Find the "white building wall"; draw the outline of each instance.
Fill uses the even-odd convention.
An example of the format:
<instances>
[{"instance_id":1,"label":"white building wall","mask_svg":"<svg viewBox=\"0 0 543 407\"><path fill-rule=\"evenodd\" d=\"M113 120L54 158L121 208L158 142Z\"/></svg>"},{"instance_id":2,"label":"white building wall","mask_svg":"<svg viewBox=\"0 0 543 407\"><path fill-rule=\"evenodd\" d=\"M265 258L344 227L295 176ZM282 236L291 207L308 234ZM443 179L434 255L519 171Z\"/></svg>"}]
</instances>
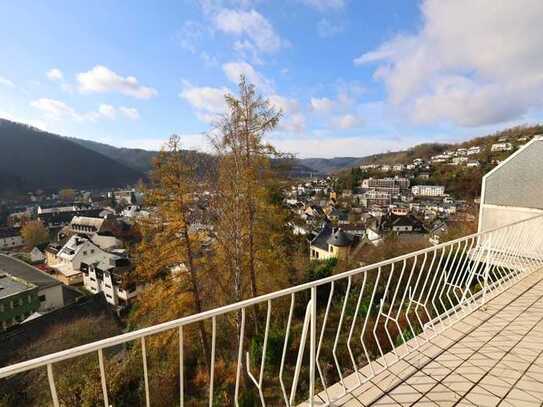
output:
<instances>
[{"instance_id":1,"label":"white building wall","mask_svg":"<svg viewBox=\"0 0 543 407\"><path fill-rule=\"evenodd\" d=\"M60 308L64 306L63 289L61 284L50 287L44 288L39 289L38 294L40 298L40 305L39 311L51 311ZM44 301L41 301L42 297Z\"/></svg>"},{"instance_id":2,"label":"white building wall","mask_svg":"<svg viewBox=\"0 0 543 407\"><path fill-rule=\"evenodd\" d=\"M24 244L22 237L20 236L12 236L14 237L1 238L0 241L0 249L7 249L20 246Z\"/></svg>"},{"instance_id":3,"label":"white building wall","mask_svg":"<svg viewBox=\"0 0 543 407\"><path fill-rule=\"evenodd\" d=\"M479 223L479 233L514 223L543 214L543 153L543 138L535 138L483 177ZM517 248L525 255L529 255L534 239L543 236L541 229L542 222L530 222L518 227L518 233L515 237ZM499 242L491 242L484 240L493 247L499 246Z\"/></svg>"}]
</instances>

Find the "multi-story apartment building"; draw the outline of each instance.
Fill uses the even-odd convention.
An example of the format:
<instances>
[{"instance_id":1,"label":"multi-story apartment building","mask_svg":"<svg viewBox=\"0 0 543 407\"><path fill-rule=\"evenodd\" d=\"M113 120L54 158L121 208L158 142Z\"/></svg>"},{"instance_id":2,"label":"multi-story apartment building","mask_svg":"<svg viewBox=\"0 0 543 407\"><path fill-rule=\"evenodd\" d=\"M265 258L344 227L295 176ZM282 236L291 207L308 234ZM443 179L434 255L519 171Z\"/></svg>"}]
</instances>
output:
<instances>
[{"instance_id":1,"label":"multi-story apartment building","mask_svg":"<svg viewBox=\"0 0 543 407\"><path fill-rule=\"evenodd\" d=\"M408 178L399 177L389 178L367 178L362 181L362 188L370 189L374 189L378 191L385 192L389 192L393 194L397 194L401 190L405 190L409 188L410 182Z\"/></svg>"},{"instance_id":2,"label":"multi-story apartment building","mask_svg":"<svg viewBox=\"0 0 543 407\"><path fill-rule=\"evenodd\" d=\"M445 186L429 185L417 185L412 187L412 193L414 196L435 197L440 197L444 195L445 190Z\"/></svg>"},{"instance_id":3,"label":"multi-story apartment building","mask_svg":"<svg viewBox=\"0 0 543 407\"><path fill-rule=\"evenodd\" d=\"M390 192L373 190L369 190L363 194L361 201L362 206L369 207L375 206L384 207L389 206L392 202L392 197Z\"/></svg>"},{"instance_id":4,"label":"multi-story apartment building","mask_svg":"<svg viewBox=\"0 0 543 407\"><path fill-rule=\"evenodd\" d=\"M38 287L31 283L4 273L0 274L0 330L5 330L11 326L19 323L26 319L33 313L39 309L40 305L40 301L38 297Z\"/></svg>"},{"instance_id":5,"label":"multi-story apartment building","mask_svg":"<svg viewBox=\"0 0 543 407\"><path fill-rule=\"evenodd\" d=\"M103 293L108 303L116 307L125 308L143 289L145 285L135 283L130 280L129 276L132 270L132 268L127 259L111 259L105 260L98 263L88 264L82 263L81 270L83 274L83 283L86 289L93 293Z\"/></svg>"}]
</instances>

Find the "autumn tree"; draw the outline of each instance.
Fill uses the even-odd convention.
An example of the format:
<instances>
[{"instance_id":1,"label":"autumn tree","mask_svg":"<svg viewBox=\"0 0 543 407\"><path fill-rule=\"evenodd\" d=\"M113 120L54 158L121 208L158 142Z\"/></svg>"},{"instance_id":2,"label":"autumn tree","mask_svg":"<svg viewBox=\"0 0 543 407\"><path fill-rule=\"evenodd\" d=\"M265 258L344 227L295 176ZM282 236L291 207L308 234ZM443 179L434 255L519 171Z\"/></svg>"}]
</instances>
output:
<instances>
[{"instance_id":1,"label":"autumn tree","mask_svg":"<svg viewBox=\"0 0 543 407\"><path fill-rule=\"evenodd\" d=\"M250 296L255 297L260 293L257 274L263 275L267 265L278 262L282 248L281 240L284 236L284 217L270 193L270 185L275 178L271 166L271 158L279 156L278 152L262 138L276 127L281 117L281 113L270 106L269 102L257 94L255 88L242 76L240 80L238 96L226 95L227 111L216 126L217 135L212 139L218 161L217 191L214 202L216 222L217 257L224 268L227 284L233 284L231 301L238 301L247 296L244 292L247 286ZM281 274L277 269L276 276Z\"/></svg>"},{"instance_id":2,"label":"autumn tree","mask_svg":"<svg viewBox=\"0 0 543 407\"><path fill-rule=\"evenodd\" d=\"M64 202L73 202L75 198L76 194L76 191L73 189L63 189L59 191L59 199Z\"/></svg>"},{"instance_id":3,"label":"autumn tree","mask_svg":"<svg viewBox=\"0 0 543 407\"><path fill-rule=\"evenodd\" d=\"M31 248L38 245L49 242L49 233L47 228L43 224L40 220L33 220L25 223L21 229L21 235L26 245Z\"/></svg>"},{"instance_id":4,"label":"autumn tree","mask_svg":"<svg viewBox=\"0 0 543 407\"><path fill-rule=\"evenodd\" d=\"M144 326L193 313L203 312L202 280L205 273L202 264L204 256L202 244L205 236L194 226L197 221L195 210L195 200L200 187L196 174L197 160L187 159L186 155L181 149L180 138L174 134L155 160L151 176L151 185L145 192L146 204L154 208L150 217L139 224L142 238L135 252L136 277L153 285L139 300L135 314L137 323ZM200 340L206 362L209 363L209 347L203 322L199 322L198 327ZM155 297L157 292L163 293L160 297Z\"/></svg>"}]
</instances>

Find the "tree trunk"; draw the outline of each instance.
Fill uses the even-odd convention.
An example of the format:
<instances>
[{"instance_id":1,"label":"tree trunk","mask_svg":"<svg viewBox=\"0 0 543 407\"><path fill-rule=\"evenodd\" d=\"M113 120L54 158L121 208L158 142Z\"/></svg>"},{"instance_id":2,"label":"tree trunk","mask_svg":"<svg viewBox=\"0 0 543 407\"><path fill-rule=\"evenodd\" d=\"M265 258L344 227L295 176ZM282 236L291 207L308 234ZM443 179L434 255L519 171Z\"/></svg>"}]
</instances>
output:
<instances>
[{"instance_id":1,"label":"tree trunk","mask_svg":"<svg viewBox=\"0 0 543 407\"><path fill-rule=\"evenodd\" d=\"M200 313L203 311L198 280L195 269L191 242L186 225L183 232L187 253L187 259L192 288L194 299L194 308L196 313ZM205 330L204 321L199 321L198 326L201 344L203 349L206 365L209 372L210 366L210 354L209 345ZM182 218L185 218L184 213Z\"/></svg>"}]
</instances>

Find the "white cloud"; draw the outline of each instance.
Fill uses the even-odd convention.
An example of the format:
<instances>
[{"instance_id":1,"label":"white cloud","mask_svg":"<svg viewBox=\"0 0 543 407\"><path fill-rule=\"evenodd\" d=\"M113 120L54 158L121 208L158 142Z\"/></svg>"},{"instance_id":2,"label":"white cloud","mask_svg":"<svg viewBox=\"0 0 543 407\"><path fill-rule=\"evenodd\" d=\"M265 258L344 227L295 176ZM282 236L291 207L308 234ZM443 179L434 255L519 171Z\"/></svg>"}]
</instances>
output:
<instances>
[{"instance_id":1,"label":"white cloud","mask_svg":"<svg viewBox=\"0 0 543 407\"><path fill-rule=\"evenodd\" d=\"M147 99L157 95L158 92L153 88L141 85L135 77L131 76L123 77L112 71L108 68L102 65L98 65L88 71L77 75L80 91L85 93L90 92L95 92L99 93L108 92L119 92L125 95L142 99Z\"/></svg>"},{"instance_id":2,"label":"white cloud","mask_svg":"<svg viewBox=\"0 0 543 407\"><path fill-rule=\"evenodd\" d=\"M343 8L345 5L345 0L299 0L306 5L321 11L332 9L338 10Z\"/></svg>"},{"instance_id":3,"label":"white cloud","mask_svg":"<svg viewBox=\"0 0 543 407\"><path fill-rule=\"evenodd\" d=\"M333 110L335 106L335 105L334 101L326 97L322 97L324 98L311 98L310 102L312 110L316 111L317 112L329 112Z\"/></svg>"},{"instance_id":4,"label":"white cloud","mask_svg":"<svg viewBox=\"0 0 543 407\"><path fill-rule=\"evenodd\" d=\"M230 91L226 88L202 87L197 87L189 86L180 93L180 97L185 100L197 109L207 111L214 113L223 113L226 107L225 96Z\"/></svg>"},{"instance_id":5,"label":"white cloud","mask_svg":"<svg viewBox=\"0 0 543 407\"><path fill-rule=\"evenodd\" d=\"M224 87L219 88L215 87L197 87L187 83L179 95L181 99L185 100L195 109L195 113L198 119L206 123L214 123L227 109L227 105L225 99L225 95L233 93L228 88ZM283 115L280 121L278 129L289 132L303 132L305 128L305 117L300 110L300 105L296 99L288 98L274 93L266 97L273 108L282 111ZM231 80L237 83L237 75L232 75Z\"/></svg>"},{"instance_id":6,"label":"white cloud","mask_svg":"<svg viewBox=\"0 0 543 407\"><path fill-rule=\"evenodd\" d=\"M274 94L270 96L269 95L268 100L271 106L278 110L280 110L284 113L298 112L300 107L298 101L294 99L290 99L276 94Z\"/></svg>"},{"instance_id":7,"label":"white cloud","mask_svg":"<svg viewBox=\"0 0 543 407\"><path fill-rule=\"evenodd\" d=\"M348 129L360 127L363 123L363 119L358 116L353 114L345 114L333 118L332 123L336 128L343 129Z\"/></svg>"},{"instance_id":8,"label":"white cloud","mask_svg":"<svg viewBox=\"0 0 543 407\"><path fill-rule=\"evenodd\" d=\"M184 23L177 35L181 47L189 51L194 54L197 52L197 47L201 41L203 36L205 32L205 28L202 23L194 21L189 20L184 22Z\"/></svg>"},{"instance_id":9,"label":"white cloud","mask_svg":"<svg viewBox=\"0 0 543 407\"><path fill-rule=\"evenodd\" d=\"M124 116L132 120L135 120L139 118L139 113L135 108L121 107L117 108L108 104L100 104L97 110L84 113L78 112L72 107L61 101L48 98L41 98L31 102L30 105L43 113L47 119L58 121L60 120L93 121L100 119L104 119L115 120L119 111Z\"/></svg>"},{"instance_id":10,"label":"white cloud","mask_svg":"<svg viewBox=\"0 0 543 407\"><path fill-rule=\"evenodd\" d=\"M305 117L302 113L298 112L286 116L279 124L279 129L289 132L299 133L303 133L305 130L306 121Z\"/></svg>"},{"instance_id":11,"label":"white cloud","mask_svg":"<svg viewBox=\"0 0 543 407\"><path fill-rule=\"evenodd\" d=\"M300 110L300 105L296 99L288 98L275 94L268 97L268 100L271 106L276 109L282 111L283 115L279 123L279 130L290 132L301 133L305 131L305 122L306 122L304 114Z\"/></svg>"},{"instance_id":12,"label":"white cloud","mask_svg":"<svg viewBox=\"0 0 543 407\"><path fill-rule=\"evenodd\" d=\"M463 126L481 126L519 118L531 111L543 109L543 24L543 2L536 0L526 0L521 3L513 2L496 2L492 0L461 0L446 2L435 0L425 0L421 7L424 23L419 31L410 35L400 35L386 42L376 49L365 53L353 61L357 65L378 63L374 77L385 82L390 102L409 114L416 123L450 122Z\"/></svg>"},{"instance_id":13,"label":"white cloud","mask_svg":"<svg viewBox=\"0 0 543 407\"><path fill-rule=\"evenodd\" d=\"M254 84L258 90L265 93L270 91L272 87L270 81L265 78L254 69L253 66L245 62L231 62L223 65L222 68L225 74L229 80L238 85L240 79L240 75L244 75L250 83Z\"/></svg>"},{"instance_id":14,"label":"white cloud","mask_svg":"<svg viewBox=\"0 0 543 407\"><path fill-rule=\"evenodd\" d=\"M80 117L73 108L61 101L56 100L47 98L43 98L30 102L31 106L41 111L51 118L54 119L70 118L79 119Z\"/></svg>"},{"instance_id":15,"label":"white cloud","mask_svg":"<svg viewBox=\"0 0 543 407\"><path fill-rule=\"evenodd\" d=\"M106 118L111 119L115 119L116 115L116 110L113 106L106 104L101 104L99 107L98 111L100 115Z\"/></svg>"},{"instance_id":16,"label":"white cloud","mask_svg":"<svg viewBox=\"0 0 543 407\"><path fill-rule=\"evenodd\" d=\"M271 138L268 141L281 151L284 151L296 154L300 157L323 157L327 158L338 157L358 157L379 153L386 151L395 151L412 146L414 143L413 138L389 138L383 137L379 138L373 137L323 137L315 134L304 136L300 136L285 138Z\"/></svg>"},{"instance_id":17,"label":"white cloud","mask_svg":"<svg viewBox=\"0 0 543 407\"><path fill-rule=\"evenodd\" d=\"M122 140L120 143L118 139L103 139L102 142L120 147L133 148L138 148L148 150L153 150L157 151L164 147L167 142L167 138L131 138L128 140ZM183 149L197 150L201 151L212 152L207 135L204 133L198 133L188 134L180 132L173 128L171 132L180 135L181 143Z\"/></svg>"},{"instance_id":18,"label":"white cloud","mask_svg":"<svg viewBox=\"0 0 543 407\"><path fill-rule=\"evenodd\" d=\"M230 93L229 89L224 87L220 88L210 87L197 87L187 84L184 90L179 94L180 98L187 102L196 109L196 113L199 119L207 123L211 123L218 118L218 116L225 113L226 107L225 95Z\"/></svg>"},{"instance_id":19,"label":"white cloud","mask_svg":"<svg viewBox=\"0 0 543 407\"><path fill-rule=\"evenodd\" d=\"M344 30L343 24L330 22L328 19L324 18L318 22L317 26L317 30L320 37L325 38L329 38L334 36Z\"/></svg>"},{"instance_id":20,"label":"white cloud","mask_svg":"<svg viewBox=\"0 0 543 407\"><path fill-rule=\"evenodd\" d=\"M13 88L16 85L12 81L4 77L0 76L0 86L4 86Z\"/></svg>"},{"instance_id":21,"label":"white cloud","mask_svg":"<svg viewBox=\"0 0 543 407\"><path fill-rule=\"evenodd\" d=\"M228 9L221 9L214 15L213 22L218 31L244 38L243 41L236 42L236 48L239 50L253 49L265 53L272 53L277 51L284 45L282 40L268 20L254 9L249 11Z\"/></svg>"},{"instance_id":22,"label":"white cloud","mask_svg":"<svg viewBox=\"0 0 543 407\"><path fill-rule=\"evenodd\" d=\"M140 117L138 110L135 108L133 108L121 106L120 108L119 106L119 110L123 115L132 120L138 120Z\"/></svg>"},{"instance_id":23,"label":"white cloud","mask_svg":"<svg viewBox=\"0 0 543 407\"><path fill-rule=\"evenodd\" d=\"M51 68L46 74L46 75L49 80L55 81L59 81L63 79L63 74L61 70L57 68Z\"/></svg>"}]
</instances>

